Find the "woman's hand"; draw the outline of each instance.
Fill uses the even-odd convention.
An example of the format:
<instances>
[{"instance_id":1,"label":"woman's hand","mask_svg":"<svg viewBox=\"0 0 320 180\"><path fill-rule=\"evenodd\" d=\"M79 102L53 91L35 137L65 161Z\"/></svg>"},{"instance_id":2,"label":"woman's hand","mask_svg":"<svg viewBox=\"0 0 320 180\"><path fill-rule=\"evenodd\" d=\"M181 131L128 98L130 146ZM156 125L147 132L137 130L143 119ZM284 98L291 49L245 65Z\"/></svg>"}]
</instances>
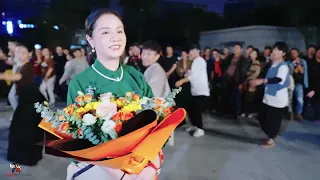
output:
<instances>
[{"instance_id":1,"label":"woman's hand","mask_svg":"<svg viewBox=\"0 0 320 180\"><path fill-rule=\"evenodd\" d=\"M154 168L150 167L146 167L138 174L130 174L132 175L127 174L124 175L124 174L124 172L122 170L109 168L105 168L105 169L109 175L113 177L113 179L118 180L123 179L121 180L154 180L154 179L157 174L156 170ZM160 159L158 155L152 163L157 167L160 167ZM125 177L122 178L123 175Z\"/></svg>"},{"instance_id":2,"label":"woman's hand","mask_svg":"<svg viewBox=\"0 0 320 180\"><path fill-rule=\"evenodd\" d=\"M180 88L183 84L183 81L181 80L177 81L175 84L176 88Z\"/></svg>"},{"instance_id":3,"label":"woman's hand","mask_svg":"<svg viewBox=\"0 0 320 180\"><path fill-rule=\"evenodd\" d=\"M264 83L266 81L263 79L254 79L256 80L251 80L250 82L250 86L253 87L259 86L260 85Z\"/></svg>"}]
</instances>

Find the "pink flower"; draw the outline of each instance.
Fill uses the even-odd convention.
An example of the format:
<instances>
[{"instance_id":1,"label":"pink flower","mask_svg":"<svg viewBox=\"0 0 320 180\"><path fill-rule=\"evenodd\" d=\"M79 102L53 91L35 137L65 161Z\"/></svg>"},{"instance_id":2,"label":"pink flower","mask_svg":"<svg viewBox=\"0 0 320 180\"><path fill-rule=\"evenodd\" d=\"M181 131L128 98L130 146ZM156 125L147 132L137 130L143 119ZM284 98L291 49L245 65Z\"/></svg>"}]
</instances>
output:
<instances>
[{"instance_id":1,"label":"pink flower","mask_svg":"<svg viewBox=\"0 0 320 180\"><path fill-rule=\"evenodd\" d=\"M113 115L117 112L117 104L109 101L104 101L106 102L101 102L98 106L96 112L99 118L102 119L106 120L110 120Z\"/></svg>"}]
</instances>

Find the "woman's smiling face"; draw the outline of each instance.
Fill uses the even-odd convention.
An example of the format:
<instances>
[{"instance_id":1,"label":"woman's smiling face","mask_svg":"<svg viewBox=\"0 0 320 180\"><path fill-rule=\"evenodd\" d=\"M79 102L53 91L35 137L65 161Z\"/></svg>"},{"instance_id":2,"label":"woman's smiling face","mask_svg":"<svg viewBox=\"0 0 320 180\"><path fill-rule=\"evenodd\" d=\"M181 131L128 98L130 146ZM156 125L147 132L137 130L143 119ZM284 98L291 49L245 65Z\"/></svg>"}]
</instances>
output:
<instances>
[{"instance_id":1,"label":"woman's smiling face","mask_svg":"<svg viewBox=\"0 0 320 180\"><path fill-rule=\"evenodd\" d=\"M102 57L105 59L111 59L109 60L117 59L121 56L125 48L126 44L126 37L124 29L124 26L120 19L116 16L112 14L106 14L108 13L101 15L97 20L94 25L94 30L93 28L92 36L87 36L87 38L90 44L95 50L97 54L97 58Z\"/></svg>"}]
</instances>

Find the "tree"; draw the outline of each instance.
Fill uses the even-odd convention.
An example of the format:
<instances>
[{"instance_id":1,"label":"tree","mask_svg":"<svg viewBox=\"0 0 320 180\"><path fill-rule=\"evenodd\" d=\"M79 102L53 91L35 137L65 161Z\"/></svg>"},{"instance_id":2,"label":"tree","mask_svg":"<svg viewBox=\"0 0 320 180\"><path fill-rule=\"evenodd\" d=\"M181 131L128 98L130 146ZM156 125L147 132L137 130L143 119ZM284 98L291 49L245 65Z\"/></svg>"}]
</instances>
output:
<instances>
[{"instance_id":1,"label":"tree","mask_svg":"<svg viewBox=\"0 0 320 180\"><path fill-rule=\"evenodd\" d=\"M45 31L43 35L47 40L47 44L58 45L60 44L69 45L74 35L75 30L80 29L84 29L85 19L94 8L104 7L107 8L108 6L108 0L84 0L80 1L74 0L54 0L50 6L45 11L44 16L38 19L42 27ZM52 29L55 25L59 26L59 31Z\"/></svg>"},{"instance_id":2,"label":"tree","mask_svg":"<svg viewBox=\"0 0 320 180\"><path fill-rule=\"evenodd\" d=\"M149 21L153 19L157 21L157 1L155 0L120 0L119 2L120 4L123 8L123 15L124 23L126 27L126 30L128 42L127 44L131 44L133 42L141 42L145 40L145 35L149 33L144 30L149 29L147 26L149 25L145 22L151 22Z\"/></svg>"}]
</instances>

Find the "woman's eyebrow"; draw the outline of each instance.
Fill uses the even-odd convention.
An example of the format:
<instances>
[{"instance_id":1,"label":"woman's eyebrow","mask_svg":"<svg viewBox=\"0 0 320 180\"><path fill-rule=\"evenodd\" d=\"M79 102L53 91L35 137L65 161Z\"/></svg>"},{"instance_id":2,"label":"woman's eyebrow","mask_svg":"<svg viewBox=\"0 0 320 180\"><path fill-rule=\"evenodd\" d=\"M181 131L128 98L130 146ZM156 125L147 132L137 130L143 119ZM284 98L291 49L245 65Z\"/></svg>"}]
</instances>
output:
<instances>
[{"instance_id":1,"label":"woman's eyebrow","mask_svg":"<svg viewBox=\"0 0 320 180\"><path fill-rule=\"evenodd\" d=\"M98 30L108 29L112 29L109 27L102 27ZM122 28L124 27L122 26L118 26L117 29Z\"/></svg>"}]
</instances>

